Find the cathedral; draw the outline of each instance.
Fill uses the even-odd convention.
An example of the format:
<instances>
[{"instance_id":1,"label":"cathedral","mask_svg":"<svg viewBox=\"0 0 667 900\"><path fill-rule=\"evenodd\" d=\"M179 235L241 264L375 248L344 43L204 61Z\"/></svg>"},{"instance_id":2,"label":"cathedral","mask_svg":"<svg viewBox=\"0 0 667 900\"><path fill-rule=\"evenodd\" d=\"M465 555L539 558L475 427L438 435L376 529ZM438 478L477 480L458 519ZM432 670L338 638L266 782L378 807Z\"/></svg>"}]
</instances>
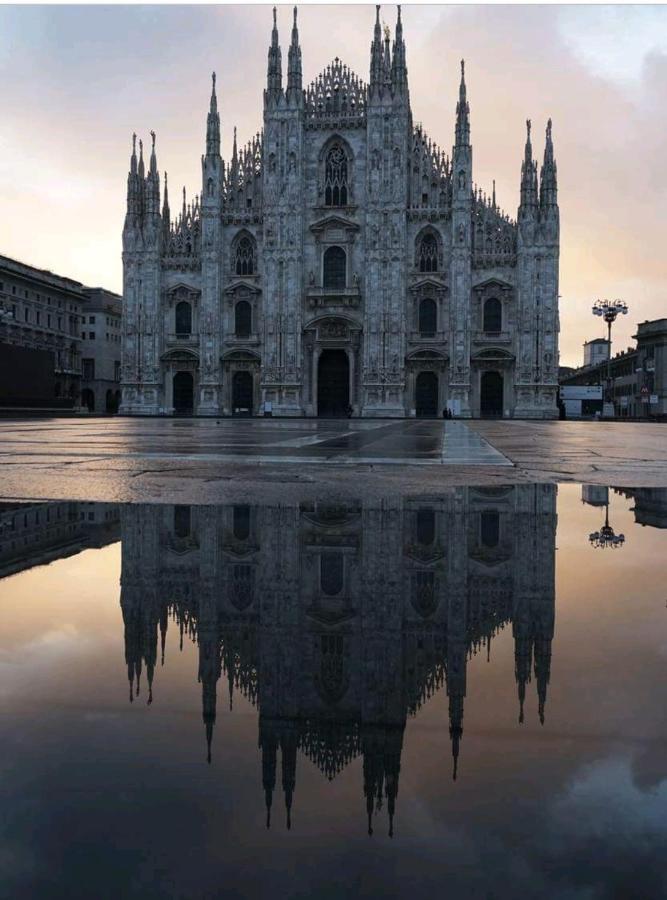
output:
<instances>
[{"instance_id":1,"label":"cathedral","mask_svg":"<svg viewBox=\"0 0 667 900\"><path fill-rule=\"evenodd\" d=\"M285 821L289 825L297 792L299 757L310 759L330 782L355 759L362 759L362 783L369 833L381 814L392 833L406 723L434 695L449 733L443 752L443 774L461 775L465 704L470 659L480 651L489 659L492 640L505 628L512 633L518 723L529 715L544 723L555 625L555 582L556 486L544 484L486 488L457 487L436 495L336 503L292 501L278 505L171 506L160 504L129 504L121 507L121 602L130 701L164 703L159 664L164 664L169 622L197 646L197 678L201 686L202 752L212 761L220 694L238 692L255 707L258 718L257 801L260 808L263 788L268 826L275 794L282 787ZM218 742L224 743L227 729L218 727Z\"/></svg>"},{"instance_id":2,"label":"cathedral","mask_svg":"<svg viewBox=\"0 0 667 900\"><path fill-rule=\"evenodd\" d=\"M274 8L261 131L240 148L235 133L231 161L223 162L215 73L207 118L201 190L172 217L165 172L162 201L154 134L146 171L142 143L133 138L123 239L122 413L148 415L228 415L409 417L442 415L446 408L459 417L496 416L546 419L557 417L559 212L551 120L548 124L539 179L528 120L516 220L511 218L473 182L470 113L462 61L452 154L447 156L413 119L400 6L392 40L377 8L366 84L336 57L312 83L304 87L296 8L287 58L286 81Z\"/></svg>"}]
</instances>

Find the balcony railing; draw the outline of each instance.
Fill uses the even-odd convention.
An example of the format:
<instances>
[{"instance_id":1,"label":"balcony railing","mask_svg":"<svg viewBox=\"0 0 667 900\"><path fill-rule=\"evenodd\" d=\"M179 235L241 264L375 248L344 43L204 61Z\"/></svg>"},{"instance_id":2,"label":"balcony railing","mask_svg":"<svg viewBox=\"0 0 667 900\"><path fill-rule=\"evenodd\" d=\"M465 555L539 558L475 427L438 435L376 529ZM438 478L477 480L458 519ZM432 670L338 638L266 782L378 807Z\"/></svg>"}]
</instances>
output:
<instances>
[{"instance_id":1,"label":"balcony railing","mask_svg":"<svg viewBox=\"0 0 667 900\"><path fill-rule=\"evenodd\" d=\"M199 345L199 338L198 334L190 333L169 333L167 336L167 343L180 346L195 347Z\"/></svg>"},{"instance_id":2,"label":"balcony railing","mask_svg":"<svg viewBox=\"0 0 667 900\"><path fill-rule=\"evenodd\" d=\"M359 286L355 285L351 287L335 288L311 285L307 291L307 299L310 309L329 306L333 306L353 308L358 308L361 302L361 295Z\"/></svg>"},{"instance_id":3,"label":"balcony railing","mask_svg":"<svg viewBox=\"0 0 667 900\"><path fill-rule=\"evenodd\" d=\"M506 331L493 332L480 330L475 332L473 336L473 341L476 343L489 344L507 344L511 343L511 337L510 332Z\"/></svg>"},{"instance_id":4,"label":"balcony railing","mask_svg":"<svg viewBox=\"0 0 667 900\"><path fill-rule=\"evenodd\" d=\"M410 342L420 343L427 342L427 343L440 342L445 340L445 331L439 331L429 332L423 331L411 331L409 337Z\"/></svg>"}]
</instances>

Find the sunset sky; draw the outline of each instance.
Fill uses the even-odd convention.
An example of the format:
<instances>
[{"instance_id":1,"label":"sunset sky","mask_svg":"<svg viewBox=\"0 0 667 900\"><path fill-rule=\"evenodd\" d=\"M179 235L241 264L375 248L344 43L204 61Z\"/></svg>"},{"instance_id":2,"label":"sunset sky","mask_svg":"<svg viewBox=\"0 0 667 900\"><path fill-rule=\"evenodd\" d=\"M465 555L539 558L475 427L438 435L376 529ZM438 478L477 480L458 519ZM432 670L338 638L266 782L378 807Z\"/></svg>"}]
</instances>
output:
<instances>
[{"instance_id":1,"label":"sunset sky","mask_svg":"<svg viewBox=\"0 0 667 900\"><path fill-rule=\"evenodd\" d=\"M601 334L601 322L590 314L591 301L599 297L622 297L631 311L614 329L615 350L627 347L639 321L666 315L667 103L667 7L650 6L402 6L413 116L442 147L451 149L460 58L466 58L475 181L488 192L495 177L499 204L514 218L516 214L526 118L532 118L536 148L541 156L545 121L552 116L559 178L561 221L561 364L580 364L584 340ZM211 70L217 71L225 159L229 157L234 124L243 143L260 128L272 7L259 6L4 6L0 8L0 73L3 87L0 126L0 253L112 290L121 291L121 235L132 130L147 140L151 128L157 132L158 168L169 173L173 209L183 183L189 195L199 190ZM334 57L338 56L367 81L374 6L301 6L298 14L306 84ZM292 6L277 7L285 73ZM385 5L380 14L393 31L397 7Z\"/></svg>"}]
</instances>

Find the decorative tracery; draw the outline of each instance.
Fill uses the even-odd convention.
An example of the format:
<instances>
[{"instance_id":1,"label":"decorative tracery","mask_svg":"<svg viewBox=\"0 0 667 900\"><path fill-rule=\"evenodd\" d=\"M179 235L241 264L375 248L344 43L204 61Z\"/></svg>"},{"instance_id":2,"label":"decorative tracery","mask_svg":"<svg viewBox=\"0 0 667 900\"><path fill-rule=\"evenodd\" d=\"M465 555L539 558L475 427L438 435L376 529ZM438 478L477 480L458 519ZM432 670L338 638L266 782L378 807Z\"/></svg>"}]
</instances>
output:
<instances>
[{"instance_id":1,"label":"decorative tracery","mask_svg":"<svg viewBox=\"0 0 667 900\"><path fill-rule=\"evenodd\" d=\"M325 205L332 207L341 207L348 205L348 157L346 151L340 143L334 143L327 152L325 159Z\"/></svg>"},{"instance_id":2,"label":"decorative tracery","mask_svg":"<svg viewBox=\"0 0 667 900\"><path fill-rule=\"evenodd\" d=\"M426 233L421 238L419 242L418 255L418 267L420 272L429 273L438 272L438 245L435 235L431 233Z\"/></svg>"},{"instance_id":3,"label":"decorative tracery","mask_svg":"<svg viewBox=\"0 0 667 900\"><path fill-rule=\"evenodd\" d=\"M249 236L244 235L237 241L235 251L235 271L237 276L249 276L255 274L255 252L254 243Z\"/></svg>"}]
</instances>

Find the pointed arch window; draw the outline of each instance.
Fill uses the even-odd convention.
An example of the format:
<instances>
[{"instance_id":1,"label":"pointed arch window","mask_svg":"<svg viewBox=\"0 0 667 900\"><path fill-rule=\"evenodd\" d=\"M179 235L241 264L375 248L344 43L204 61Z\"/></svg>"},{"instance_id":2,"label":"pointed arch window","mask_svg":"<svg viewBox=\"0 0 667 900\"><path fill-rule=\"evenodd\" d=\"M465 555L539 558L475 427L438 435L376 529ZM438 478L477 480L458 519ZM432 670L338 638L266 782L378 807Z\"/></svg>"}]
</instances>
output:
<instances>
[{"instance_id":1,"label":"pointed arch window","mask_svg":"<svg viewBox=\"0 0 667 900\"><path fill-rule=\"evenodd\" d=\"M419 308L419 332L421 336L430 336L435 334L437 330L437 306L435 301L431 298L424 298L420 301Z\"/></svg>"},{"instance_id":2,"label":"pointed arch window","mask_svg":"<svg viewBox=\"0 0 667 900\"><path fill-rule=\"evenodd\" d=\"M323 287L330 288L344 289L346 286L346 254L344 248L337 246L331 246L325 251L323 261Z\"/></svg>"},{"instance_id":3,"label":"pointed arch window","mask_svg":"<svg viewBox=\"0 0 667 900\"><path fill-rule=\"evenodd\" d=\"M432 234L428 233L421 238L419 246L418 259L419 272L438 272L438 247L436 237Z\"/></svg>"},{"instance_id":4,"label":"pointed arch window","mask_svg":"<svg viewBox=\"0 0 667 900\"><path fill-rule=\"evenodd\" d=\"M235 307L235 333L236 337L249 337L252 331L252 311L251 304L245 300L240 300Z\"/></svg>"},{"instance_id":5,"label":"pointed arch window","mask_svg":"<svg viewBox=\"0 0 667 900\"><path fill-rule=\"evenodd\" d=\"M500 300L494 297L490 297L484 302L483 321L483 328L484 332L497 333L502 330L502 306Z\"/></svg>"},{"instance_id":6,"label":"pointed arch window","mask_svg":"<svg viewBox=\"0 0 667 900\"><path fill-rule=\"evenodd\" d=\"M235 252L235 271L237 276L248 276L255 274L255 263L254 244L250 237L244 236L237 241Z\"/></svg>"},{"instance_id":7,"label":"pointed arch window","mask_svg":"<svg viewBox=\"0 0 667 900\"><path fill-rule=\"evenodd\" d=\"M325 162L325 206L340 207L348 205L348 157L342 145L335 142L326 153Z\"/></svg>"}]
</instances>

